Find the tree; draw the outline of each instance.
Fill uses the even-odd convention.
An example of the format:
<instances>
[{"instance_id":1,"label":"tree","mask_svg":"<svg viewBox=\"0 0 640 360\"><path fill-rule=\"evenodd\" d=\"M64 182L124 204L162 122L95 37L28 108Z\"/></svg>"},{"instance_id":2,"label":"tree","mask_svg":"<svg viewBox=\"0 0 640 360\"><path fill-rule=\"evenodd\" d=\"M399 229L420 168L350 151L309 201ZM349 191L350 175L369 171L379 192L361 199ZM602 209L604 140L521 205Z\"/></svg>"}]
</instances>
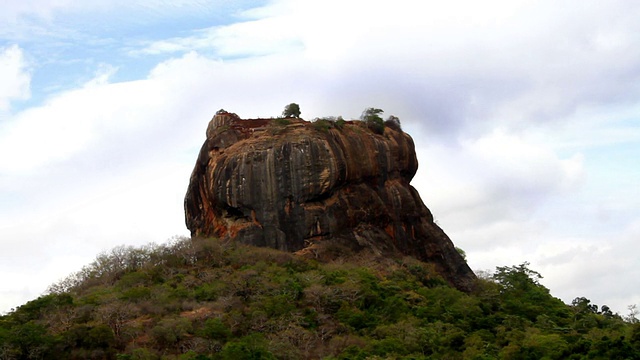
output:
<instances>
[{"instance_id":1,"label":"tree","mask_svg":"<svg viewBox=\"0 0 640 360\"><path fill-rule=\"evenodd\" d=\"M364 110L361 116L361 120L365 121L366 125L375 133L379 134L383 134L385 125L383 120L380 115L384 111L381 109L371 107Z\"/></svg>"},{"instance_id":2,"label":"tree","mask_svg":"<svg viewBox=\"0 0 640 360\"><path fill-rule=\"evenodd\" d=\"M401 131L401 127L400 120L397 116L392 115L387 118L387 119L384 123L387 127L400 131Z\"/></svg>"},{"instance_id":3,"label":"tree","mask_svg":"<svg viewBox=\"0 0 640 360\"><path fill-rule=\"evenodd\" d=\"M502 285L505 290L516 290L524 292L536 287L540 286L539 281L542 277L539 273L528 268L529 264L527 261L517 266L511 267L507 266L503 267L497 267L497 272L493 275L493 279L501 285Z\"/></svg>"},{"instance_id":4,"label":"tree","mask_svg":"<svg viewBox=\"0 0 640 360\"><path fill-rule=\"evenodd\" d=\"M542 278L541 274L536 271L529 269L529 263L525 262L519 265L511 267L507 266L503 267L497 267L492 279L497 282L501 288L500 292L501 304L504 310L512 314L529 320L534 322L539 314L546 314L552 316L551 320L557 323L566 322L571 316L566 305L560 300L551 296L549 290L538 282Z\"/></svg>"},{"instance_id":5,"label":"tree","mask_svg":"<svg viewBox=\"0 0 640 360\"><path fill-rule=\"evenodd\" d=\"M598 307L596 304L592 304L590 300L584 297L578 297L574 299L573 300L571 304L575 312L580 313L588 313L597 314L598 312Z\"/></svg>"},{"instance_id":6,"label":"tree","mask_svg":"<svg viewBox=\"0 0 640 360\"><path fill-rule=\"evenodd\" d=\"M626 321L633 324L636 324L640 322L637 318L637 316L640 312L637 308L637 305L633 304L628 306L629 313L625 318Z\"/></svg>"},{"instance_id":7,"label":"tree","mask_svg":"<svg viewBox=\"0 0 640 360\"><path fill-rule=\"evenodd\" d=\"M299 118L301 114L300 108L298 104L294 103L290 103L289 105L285 106L284 110L282 114L285 117L292 117Z\"/></svg>"}]
</instances>

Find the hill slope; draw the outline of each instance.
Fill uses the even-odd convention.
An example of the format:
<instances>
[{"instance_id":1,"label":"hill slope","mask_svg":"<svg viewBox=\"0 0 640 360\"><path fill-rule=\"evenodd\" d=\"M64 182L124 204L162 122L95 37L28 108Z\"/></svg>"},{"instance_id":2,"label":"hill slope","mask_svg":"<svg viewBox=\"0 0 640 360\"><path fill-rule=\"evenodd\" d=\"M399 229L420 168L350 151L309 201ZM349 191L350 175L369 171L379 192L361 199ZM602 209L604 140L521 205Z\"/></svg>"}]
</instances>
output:
<instances>
[{"instance_id":1,"label":"hill slope","mask_svg":"<svg viewBox=\"0 0 640 360\"><path fill-rule=\"evenodd\" d=\"M372 253L350 253L348 249L335 249L343 254L332 262L322 263L286 252L206 239L179 238L166 245L150 245L142 248L120 247L99 256L92 264L52 287L50 294L28 303L0 318L0 359L361 359L369 358L388 359L640 359L640 325L625 321L604 307L600 310L586 299L579 298L570 306L551 296L546 288L538 283L539 274L523 265L498 268L492 280L479 279L474 293L466 294L452 287L437 274L433 266L408 257L401 259L382 258Z\"/></svg>"}]
</instances>

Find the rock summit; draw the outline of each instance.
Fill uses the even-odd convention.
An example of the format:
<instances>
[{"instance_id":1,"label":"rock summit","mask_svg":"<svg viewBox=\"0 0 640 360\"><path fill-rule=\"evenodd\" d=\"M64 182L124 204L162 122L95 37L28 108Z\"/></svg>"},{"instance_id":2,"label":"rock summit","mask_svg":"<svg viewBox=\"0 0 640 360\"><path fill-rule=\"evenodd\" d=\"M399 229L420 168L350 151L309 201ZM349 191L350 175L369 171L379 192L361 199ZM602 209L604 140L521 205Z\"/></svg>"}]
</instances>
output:
<instances>
[{"instance_id":1,"label":"rock summit","mask_svg":"<svg viewBox=\"0 0 640 360\"><path fill-rule=\"evenodd\" d=\"M323 121L309 122L294 118L241 120L236 114L219 111L209 123L206 133L207 137L198 156L185 199L186 224L193 237L218 237L252 245L268 247L309 255L326 244L336 243L358 250L366 249L383 256L407 255L435 265L438 272L451 284L461 290L470 291L475 276L444 231L434 223L433 217L410 182L417 170L418 164L413 139L396 126L387 126L382 134L373 133L362 121Z\"/></svg>"}]
</instances>

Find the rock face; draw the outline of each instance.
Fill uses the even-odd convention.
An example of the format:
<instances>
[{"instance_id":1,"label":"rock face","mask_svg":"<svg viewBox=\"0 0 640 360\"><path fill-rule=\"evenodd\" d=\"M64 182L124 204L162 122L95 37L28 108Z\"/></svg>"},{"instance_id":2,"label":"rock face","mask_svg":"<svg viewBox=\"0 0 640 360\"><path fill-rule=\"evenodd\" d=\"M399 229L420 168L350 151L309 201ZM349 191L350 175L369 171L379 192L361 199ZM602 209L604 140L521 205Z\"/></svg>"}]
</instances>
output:
<instances>
[{"instance_id":1,"label":"rock face","mask_svg":"<svg viewBox=\"0 0 640 360\"><path fill-rule=\"evenodd\" d=\"M352 244L356 247L373 249L381 255L401 254L413 256L425 262L433 263L444 278L459 289L467 291L471 289L475 276L448 237L433 221L433 216L423 203L417 191L409 184L418 167L413 140L401 130L387 127L382 135L375 134L359 121L334 123L323 121L312 123L296 119L265 119L243 120L233 113L219 112L209 123L207 135L191 177L185 200L186 223L193 237L220 237L258 246L265 246L292 252L303 251L324 242L339 240L343 244Z\"/></svg>"}]
</instances>

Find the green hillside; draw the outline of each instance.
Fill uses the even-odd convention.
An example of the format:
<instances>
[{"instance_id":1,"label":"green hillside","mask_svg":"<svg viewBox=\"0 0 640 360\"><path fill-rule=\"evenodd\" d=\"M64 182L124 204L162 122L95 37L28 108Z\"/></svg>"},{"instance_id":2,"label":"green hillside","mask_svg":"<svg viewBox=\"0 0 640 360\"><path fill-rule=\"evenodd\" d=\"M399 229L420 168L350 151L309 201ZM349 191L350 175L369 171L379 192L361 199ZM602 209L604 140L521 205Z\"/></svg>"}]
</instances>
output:
<instances>
[{"instance_id":1,"label":"green hillside","mask_svg":"<svg viewBox=\"0 0 640 360\"><path fill-rule=\"evenodd\" d=\"M640 359L640 326L634 317L622 318L604 306L600 308L584 298L578 298L569 306L553 296L538 281L540 275L525 264L497 268L493 275L479 280L474 293L466 294L451 287L436 274L432 266L410 258L389 259L366 253L353 253L334 244L324 250L338 255L331 261L322 262L279 251L205 239L178 238L165 245L150 245L142 248L120 247L98 256L94 262L50 288L49 293L20 307L0 318L0 359L412 359Z\"/></svg>"}]
</instances>

